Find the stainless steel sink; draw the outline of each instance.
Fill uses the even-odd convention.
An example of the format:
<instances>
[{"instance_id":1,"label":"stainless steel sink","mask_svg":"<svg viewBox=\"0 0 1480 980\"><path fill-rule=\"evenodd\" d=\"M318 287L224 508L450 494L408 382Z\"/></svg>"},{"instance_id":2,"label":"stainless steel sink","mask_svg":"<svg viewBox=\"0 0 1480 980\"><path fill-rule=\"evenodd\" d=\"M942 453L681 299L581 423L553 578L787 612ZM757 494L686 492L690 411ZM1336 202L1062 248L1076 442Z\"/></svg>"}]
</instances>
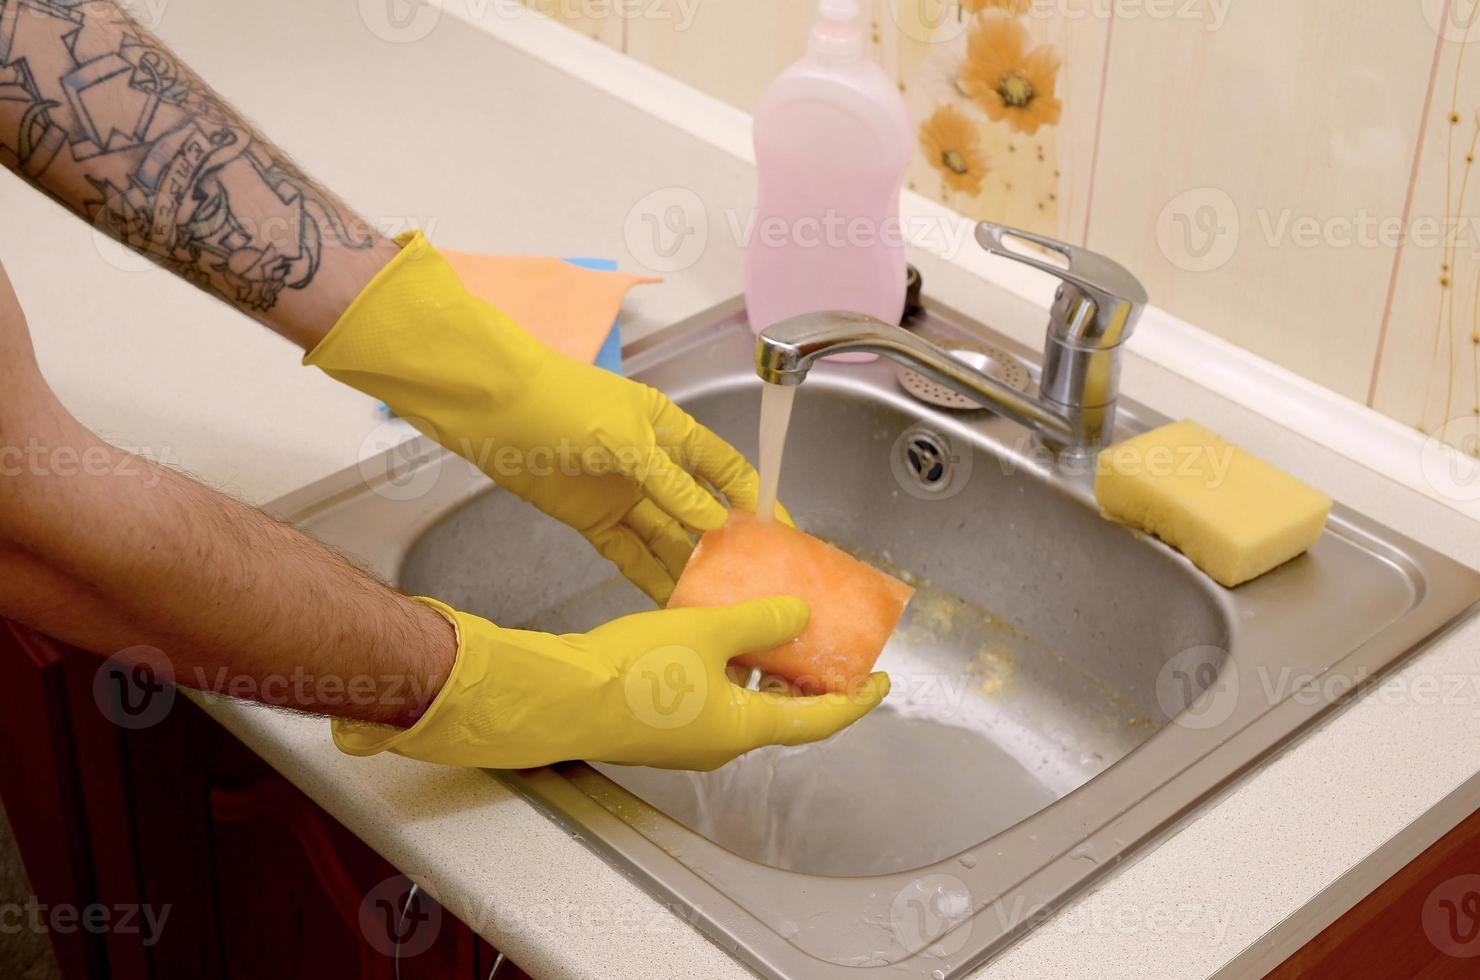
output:
<instances>
[{"instance_id":1,"label":"stainless steel sink","mask_svg":"<svg viewBox=\"0 0 1480 980\"><path fill-rule=\"evenodd\" d=\"M892 362L819 366L798 393L781 492L802 526L913 581L919 590L881 662L895 682L886 705L828 743L755 752L710 775L584 764L496 774L755 970L769 977L860 978L862 968L891 966L890 976L961 977L1349 695L1480 602L1480 575L1338 505L1325 535L1310 553L1232 592L1217 586L1171 549L1098 516L1087 470L1066 471L1013 424L984 411L939 409L911 395ZM491 484L468 465L420 440L284 499L273 509L411 592L430 594L506 625L578 632L647 604L574 534ZM628 373L663 390L747 454L755 455L759 384L751 367L754 340L734 301L627 350ZM925 309L911 325L941 344L995 359L1004 376L1032 385L1037 373L1028 351L947 310ZM1117 431L1121 439L1165 420L1126 401Z\"/></svg>"}]
</instances>

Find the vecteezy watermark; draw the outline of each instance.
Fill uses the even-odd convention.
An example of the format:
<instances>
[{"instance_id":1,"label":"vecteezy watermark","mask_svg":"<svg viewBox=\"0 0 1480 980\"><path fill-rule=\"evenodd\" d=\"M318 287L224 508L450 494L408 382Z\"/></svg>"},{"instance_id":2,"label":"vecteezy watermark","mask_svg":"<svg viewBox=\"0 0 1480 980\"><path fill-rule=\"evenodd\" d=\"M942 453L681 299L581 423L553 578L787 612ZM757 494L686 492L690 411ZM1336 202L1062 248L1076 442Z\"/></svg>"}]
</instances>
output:
<instances>
[{"instance_id":1,"label":"vecteezy watermark","mask_svg":"<svg viewBox=\"0 0 1480 980\"><path fill-rule=\"evenodd\" d=\"M1264 244L1272 248L1396 249L1406 244L1425 249L1444 247L1462 250L1472 254L1480 251L1480 220L1473 216L1451 216L1419 215L1405 219L1396 215L1378 215L1361 208L1352 213L1320 216L1298 213L1289 208L1275 210L1255 209L1256 227Z\"/></svg>"},{"instance_id":2,"label":"vecteezy watermark","mask_svg":"<svg viewBox=\"0 0 1480 980\"><path fill-rule=\"evenodd\" d=\"M139 645L122 649L106 659L94 674L92 689L94 700L101 712L118 727L128 730L141 730L161 723L169 714L176 696L174 666L163 651L153 646Z\"/></svg>"},{"instance_id":3,"label":"vecteezy watermark","mask_svg":"<svg viewBox=\"0 0 1480 980\"><path fill-rule=\"evenodd\" d=\"M624 222L624 239L631 254L642 265L653 272L672 273L692 267L704 256L709 238L709 218L707 209L701 197L691 189L679 187L666 187L649 192L629 209Z\"/></svg>"},{"instance_id":4,"label":"vecteezy watermark","mask_svg":"<svg viewBox=\"0 0 1480 980\"><path fill-rule=\"evenodd\" d=\"M372 427L361 442L357 464L362 481L378 495L393 501L406 501L420 499L435 488L442 474L444 458L439 452L428 453L415 436L420 433L437 440L437 428L426 419L393 416L382 420Z\"/></svg>"},{"instance_id":5,"label":"vecteezy watermark","mask_svg":"<svg viewBox=\"0 0 1480 980\"><path fill-rule=\"evenodd\" d=\"M1202 22L1209 33L1223 26L1233 0L1004 0L988 7L1002 13L1034 19L1069 23L1096 20L1169 20ZM983 3L968 4L958 0L889 0L888 6L893 23L904 36L916 41L944 43L955 39L969 27L975 16L972 6L982 9Z\"/></svg>"},{"instance_id":6,"label":"vecteezy watermark","mask_svg":"<svg viewBox=\"0 0 1480 980\"><path fill-rule=\"evenodd\" d=\"M974 241L975 224L963 216L946 213L890 216L880 219L844 214L832 208L794 217L762 216L757 210L723 209L718 222L711 222L710 213L702 198L691 188L665 187L648 193L629 209L624 222L624 239L632 256L651 272L670 273L690 268L702 259L713 236L720 233L730 244L747 249L753 242L770 249L822 250L826 249L917 246L951 259L960 254Z\"/></svg>"},{"instance_id":7,"label":"vecteezy watermark","mask_svg":"<svg viewBox=\"0 0 1480 980\"><path fill-rule=\"evenodd\" d=\"M1180 726L1192 729L1212 728L1225 722L1233 713L1238 703L1240 687L1237 668L1229 659L1227 651L1212 645L1197 645L1182 650L1170 657L1158 672L1155 688L1157 702L1164 715Z\"/></svg>"},{"instance_id":8,"label":"vecteezy watermark","mask_svg":"<svg viewBox=\"0 0 1480 980\"><path fill-rule=\"evenodd\" d=\"M1066 459L1065 466L1089 465L1092 459L1096 472L1129 477L1146 476L1161 480L1200 478L1210 490L1220 487L1226 480L1235 456L1235 447L1194 444L1173 446L1163 445L1142 446L1124 444L1115 446L1093 458L1087 457L1082 460Z\"/></svg>"},{"instance_id":9,"label":"vecteezy watermark","mask_svg":"<svg viewBox=\"0 0 1480 980\"><path fill-rule=\"evenodd\" d=\"M642 939L688 935L701 916L699 911L688 904L639 901L616 903L589 901L569 897L522 903L492 903L478 894L472 897L464 921L481 933L525 933L552 941L595 936L617 936Z\"/></svg>"},{"instance_id":10,"label":"vecteezy watermark","mask_svg":"<svg viewBox=\"0 0 1480 980\"><path fill-rule=\"evenodd\" d=\"M1187 190L1169 201L1159 214L1155 230L1158 246L1164 257L1177 268L1190 272L1209 272L1221 268L1234 258L1245 240L1252 239L1271 249L1371 249L1394 250L1408 244L1421 249L1451 248L1471 254L1480 253L1480 217L1464 215L1452 216L1424 215L1408 216L1379 214L1360 208L1350 213L1316 215L1291 208L1265 208L1241 209L1231 195L1220 188L1204 187Z\"/></svg>"},{"instance_id":11,"label":"vecteezy watermark","mask_svg":"<svg viewBox=\"0 0 1480 980\"><path fill-rule=\"evenodd\" d=\"M1177 902L1157 902L1144 905L1127 902L1110 902L1097 900L1097 896L1062 909L1055 917L1055 926L1072 935L1086 937L1121 935L1155 937L1196 937L1211 946L1221 945L1236 914L1232 905L1219 903Z\"/></svg>"},{"instance_id":12,"label":"vecteezy watermark","mask_svg":"<svg viewBox=\"0 0 1480 980\"><path fill-rule=\"evenodd\" d=\"M674 32L683 33L693 25L701 0L537 0L527 5L519 0L359 0L359 17L372 34L384 41L399 44L415 43L429 36L441 21L444 11L473 23L493 18L510 19L528 15L531 7L538 12L564 20L596 21L614 19L621 21L650 21L669 24Z\"/></svg>"},{"instance_id":13,"label":"vecteezy watermark","mask_svg":"<svg viewBox=\"0 0 1480 980\"><path fill-rule=\"evenodd\" d=\"M1222 647L1209 645L1188 647L1169 658L1157 675L1156 694L1159 708L1175 725L1195 729L1213 728L1231 717L1242 699L1269 708L1287 701L1306 707L1320 708L1336 704L1360 693L1363 698L1392 708L1468 708L1473 716L1480 717L1480 675L1467 673L1423 673L1410 670L1380 680L1376 671L1363 665L1355 669L1299 667L1286 662L1239 668Z\"/></svg>"},{"instance_id":14,"label":"vecteezy watermark","mask_svg":"<svg viewBox=\"0 0 1480 980\"><path fill-rule=\"evenodd\" d=\"M1420 451L1420 465L1425 480L1438 495L1457 502L1472 502L1480 500L1480 416L1471 414L1452 419L1441 426L1425 440Z\"/></svg>"},{"instance_id":15,"label":"vecteezy watermark","mask_svg":"<svg viewBox=\"0 0 1480 980\"><path fill-rule=\"evenodd\" d=\"M226 665L209 669L197 666L181 673L178 681L210 697L254 702L273 707L318 712L350 708L381 708L408 709L431 703L437 691L437 684L429 677L397 673L386 674L314 672L303 666L264 674L235 673Z\"/></svg>"},{"instance_id":16,"label":"vecteezy watermark","mask_svg":"<svg viewBox=\"0 0 1480 980\"><path fill-rule=\"evenodd\" d=\"M994 9L1010 15L1069 23L1094 20L1170 20L1202 22L1208 32L1219 30L1223 25L1234 0L1002 0ZM890 0L889 7L894 22L905 35L913 39L938 43L954 39L970 24L973 14L968 5L958 0Z\"/></svg>"},{"instance_id":17,"label":"vecteezy watermark","mask_svg":"<svg viewBox=\"0 0 1480 980\"><path fill-rule=\"evenodd\" d=\"M167 462L174 456L171 446L145 447L122 451L103 445L80 447L69 445L48 446L32 435L23 445L0 446L0 477L16 477L23 476L69 478L80 477L141 477L143 487L150 489L156 487L170 468Z\"/></svg>"},{"instance_id":18,"label":"vecteezy watermark","mask_svg":"<svg viewBox=\"0 0 1480 980\"><path fill-rule=\"evenodd\" d=\"M404 875L396 875L379 883L366 894L360 905L357 918L361 933L372 949L385 956L397 960L413 958L429 950L441 934L442 907Z\"/></svg>"},{"instance_id":19,"label":"vecteezy watermark","mask_svg":"<svg viewBox=\"0 0 1480 980\"><path fill-rule=\"evenodd\" d=\"M420 499L436 487L448 458L414 439L417 432L424 434L515 493L537 481L552 478L601 477L620 474L643 486L663 488L661 481L691 481L690 474L700 470L704 455L702 446L621 444L613 447L564 438L549 444L515 445L495 438L445 437L427 419L391 417L373 425L360 444L358 466L362 480L378 495L397 501Z\"/></svg>"},{"instance_id":20,"label":"vecteezy watermark","mask_svg":"<svg viewBox=\"0 0 1480 980\"><path fill-rule=\"evenodd\" d=\"M607 20L630 21L644 21L667 24L670 30L677 33L686 32L694 23L703 0L531 0L529 5L541 13L565 21L581 20L586 22ZM478 0L466 0L471 11Z\"/></svg>"},{"instance_id":21,"label":"vecteezy watermark","mask_svg":"<svg viewBox=\"0 0 1480 980\"><path fill-rule=\"evenodd\" d=\"M974 910L971 892L965 882L951 874L933 873L913 879L894 895L889 909L889 923L895 940L904 951L913 953L929 947L931 955L943 958L953 955L964 947L971 934L969 919Z\"/></svg>"},{"instance_id":22,"label":"vecteezy watermark","mask_svg":"<svg viewBox=\"0 0 1480 980\"><path fill-rule=\"evenodd\" d=\"M1191 444L1177 446L1118 444L1096 454L1079 456L1055 453L1029 434L1021 433L1013 447L1014 452L1000 454L999 467L1004 476L1011 476L1023 468L1055 470L1069 476L1095 475L1146 476L1158 479L1199 480L1199 485L1215 490L1226 482L1235 457L1235 447Z\"/></svg>"},{"instance_id":23,"label":"vecteezy watermark","mask_svg":"<svg viewBox=\"0 0 1480 980\"><path fill-rule=\"evenodd\" d=\"M1480 40L1480 29L1475 22L1480 16L1480 0L1419 0L1418 6L1428 26L1447 43L1473 43Z\"/></svg>"},{"instance_id":24,"label":"vecteezy watermark","mask_svg":"<svg viewBox=\"0 0 1480 980\"><path fill-rule=\"evenodd\" d=\"M638 720L656 729L667 730L681 728L693 723L702 713L710 693L709 673L701 656L693 649L679 645L668 645L648 651L631 664L624 676L624 694L629 708Z\"/></svg>"},{"instance_id":25,"label":"vecteezy watermark","mask_svg":"<svg viewBox=\"0 0 1480 980\"><path fill-rule=\"evenodd\" d=\"M1322 670L1299 668L1286 664L1278 667L1264 666L1249 672L1258 683L1257 694L1262 704L1275 705L1287 700L1304 706L1319 707L1338 703L1357 693L1382 705L1401 708L1431 709L1435 707L1469 707L1473 716L1480 717L1480 675L1464 673L1427 673L1408 671L1379 681L1376 672L1365 666L1352 670L1337 668ZM1242 682L1247 685L1250 677L1246 676Z\"/></svg>"},{"instance_id":26,"label":"vecteezy watermark","mask_svg":"<svg viewBox=\"0 0 1480 980\"><path fill-rule=\"evenodd\" d=\"M922 42L943 43L954 39L966 30L971 18L960 0L888 0L888 7L892 21L903 35L913 40Z\"/></svg>"},{"instance_id":27,"label":"vecteezy watermark","mask_svg":"<svg viewBox=\"0 0 1480 980\"><path fill-rule=\"evenodd\" d=\"M395 709L391 714L428 704L435 698L437 684L431 677L397 673L384 674L315 672L302 665L281 671L251 674L235 671L228 666L176 668L170 658L157 647L141 645L122 649L105 660L94 674L92 687L95 703L107 718L126 730L141 730L160 724L168 717L177 696L177 685L187 686L210 698L248 701L272 707L319 713L355 708Z\"/></svg>"},{"instance_id":28,"label":"vecteezy watermark","mask_svg":"<svg viewBox=\"0 0 1480 980\"><path fill-rule=\"evenodd\" d=\"M1240 233L1240 218L1238 208L1230 195L1220 188L1202 187L1185 191L1167 203L1158 216L1155 228L1157 244L1164 257L1177 268L1191 272L1207 272L1220 268L1233 258L1238 249Z\"/></svg>"},{"instance_id":29,"label":"vecteezy watermark","mask_svg":"<svg viewBox=\"0 0 1480 980\"><path fill-rule=\"evenodd\" d=\"M944 673L892 668L890 672L890 703L903 710L927 710L932 718L943 718L961 710L975 690L980 690L983 679L980 673L973 673L970 668L954 673Z\"/></svg>"},{"instance_id":30,"label":"vecteezy watermark","mask_svg":"<svg viewBox=\"0 0 1480 980\"><path fill-rule=\"evenodd\" d=\"M893 215L877 220L867 217L843 214L832 208L825 208L816 213L786 218L775 215L762 216L756 211L724 210L725 226L733 242L743 248L755 241L767 248L791 247L802 250L847 248L870 248L876 245L901 248L912 244L952 259L975 240L975 224L967 218L947 213L935 214Z\"/></svg>"},{"instance_id":31,"label":"vecteezy watermark","mask_svg":"<svg viewBox=\"0 0 1480 980\"><path fill-rule=\"evenodd\" d=\"M935 501L947 500L959 494L971 480L976 452L964 440L926 425L913 425L901 432L891 445L889 458L892 475L900 488L916 499Z\"/></svg>"},{"instance_id":32,"label":"vecteezy watermark","mask_svg":"<svg viewBox=\"0 0 1480 980\"><path fill-rule=\"evenodd\" d=\"M148 949L159 941L172 909L169 904L156 907L146 904L123 903L110 905L98 903L80 906L65 903L49 905L32 896L23 903L0 903L0 935L17 935L24 932L65 935L81 932L94 935L110 934L140 937L141 944Z\"/></svg>"},{"instance_id":33,"label":"vecteezy watermark","mask_svg":"<svg viewBox=\"0 0 1480 980\"><path fill-rule=\"evenodd\" d=\"M1451 958L1468 959L1480 956L1480 874L1468 873L1449 878L1434 888L1427 896L1421 911L1421 922L1425 936L1438 951Z\"/></svg>"}]
</instances>

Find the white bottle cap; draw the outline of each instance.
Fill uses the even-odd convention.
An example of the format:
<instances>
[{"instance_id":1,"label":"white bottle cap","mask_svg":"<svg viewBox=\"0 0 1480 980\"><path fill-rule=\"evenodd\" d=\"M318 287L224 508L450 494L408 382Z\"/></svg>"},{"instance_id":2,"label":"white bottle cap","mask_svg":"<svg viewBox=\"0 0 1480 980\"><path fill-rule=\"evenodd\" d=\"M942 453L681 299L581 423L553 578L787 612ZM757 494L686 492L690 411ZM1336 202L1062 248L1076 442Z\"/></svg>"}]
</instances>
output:
<instances>
[{"instance_id":1,"label":"white bottle cap","mask_svg":"<svg viewBox=\"0 0 1480 980\"><path fill-rule=\"evenodd\" d=\"M858 0L819 0L819 14L822 19L833 21L850 21L857 20L860 15L860 9Z\"/></svg>"}]
</instances>

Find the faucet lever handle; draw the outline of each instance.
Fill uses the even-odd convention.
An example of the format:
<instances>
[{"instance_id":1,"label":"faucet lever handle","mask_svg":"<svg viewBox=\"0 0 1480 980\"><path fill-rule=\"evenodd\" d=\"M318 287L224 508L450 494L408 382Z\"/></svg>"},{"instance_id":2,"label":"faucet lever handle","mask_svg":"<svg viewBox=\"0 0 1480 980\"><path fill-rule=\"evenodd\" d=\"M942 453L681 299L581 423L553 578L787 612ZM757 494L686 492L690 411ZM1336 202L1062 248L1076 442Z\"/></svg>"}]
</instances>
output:
<instances>
[{"instance_id":1,"label":"faucet lever handle","mask_svg":"<svg viewBox=\"0 0 1480 980\"><path fill-rule=\"evenodd\" d=\"M1092 301L1096 309L1097 328L1084 333L1102 338L1114 337L1122 340L1128 336L1147 300L1145 288L1133 274L1109 257L1035 233L983 221L977 225L975 236L980 246L990 254L1013 260L1051 275L1061 282L1074 287ZM1011 246L1008 241L1015 238L1063 256L1068 266L1062 266Z\"/></svg>"}]
</instances>

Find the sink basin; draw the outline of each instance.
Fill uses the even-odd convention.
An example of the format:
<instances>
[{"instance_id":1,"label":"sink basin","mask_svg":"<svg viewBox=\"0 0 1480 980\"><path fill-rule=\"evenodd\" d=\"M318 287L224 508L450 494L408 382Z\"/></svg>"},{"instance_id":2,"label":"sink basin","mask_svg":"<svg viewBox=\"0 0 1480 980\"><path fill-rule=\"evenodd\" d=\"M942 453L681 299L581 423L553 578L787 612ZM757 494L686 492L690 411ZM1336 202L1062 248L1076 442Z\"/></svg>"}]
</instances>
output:
<instances>
[{"instance_id":1,"label":"sink basin","mask_svg":"<svg viewBox=\"0 0 1480 980\"><path fill-rule=\"evenodd\" d=\"M868 966L936 980L964 975L1359 688L1460 617L1480 596L1480 574L1339 506L1311 552L1236 590L1221 589L1171 548L1099 517L1087 466L1056 463L1020 428L983 410L949 410L917 397L891 361L819 366L798 392L780 492L802 527L911 581L919 590L880 662L895 684L886 704L824 744L756 751L711 774L577 763L497 774L752 968L767 977L858 978ZM576 535L495 486L468 464L418 440L281 500L275 511L413 593L429 594L508 626L579 632L650 604ZM754 459L760 385L751 368L753 339L737 300L627 349L628 373L659 388ZM944 346L982 351L1025 385L1037 379L1031 353L948 310L927 307L908 324ZM1118 439L1166 421L1124 401Z\"/></svg>"}]
</instances>

